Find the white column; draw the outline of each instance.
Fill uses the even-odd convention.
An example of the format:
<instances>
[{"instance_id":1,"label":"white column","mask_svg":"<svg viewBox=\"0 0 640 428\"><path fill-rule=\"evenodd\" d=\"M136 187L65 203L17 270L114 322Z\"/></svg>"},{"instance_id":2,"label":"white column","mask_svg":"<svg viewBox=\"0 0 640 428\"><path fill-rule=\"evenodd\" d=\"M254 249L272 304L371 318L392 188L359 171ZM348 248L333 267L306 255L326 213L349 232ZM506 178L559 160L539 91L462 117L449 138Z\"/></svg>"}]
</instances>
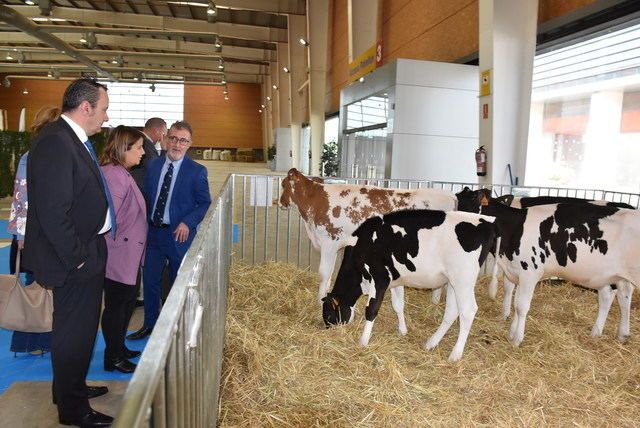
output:
<instances>
[{"instance_id":1,"label":"white column","mask_svg":"<svg viewBox=\"0 0 640 428\"><path fill-rule=\"evenodd\" d=\"M300 170L302 160L301 156L306 156L306 153L300 153L301 149L301 129L304 118L304 92L298 92L298 90L303 84L307 78L307 61L306 48L298 42L301 37L306 37L306 17L299 15L288 15L288 37L289 63L285 65L289 68L290 96L290 105L292 148L292 165Z\"/></svg>"},{"instance_id":2,"label":"white column","mask_svg":"<svg viewBox=\"0 0 640 428\"><path fill-rule=\"evenodd\" d=\"M583 138L584 152L585 157L581 170L580 184L585 187L599 189L617 187L616 173L618 173L617 162L618 152L611 146L619 141L620 127L622 115L623 91L615 91L611 90L592 94L588 122Z\"/></svg>"},{"instance_id":3,"label":"white column","mask_svg":"<svg viewBox=\"0 0 640 428\"><path fill-rule=\"evenodd\" d=\"M308 48L309 62L309 110L311 133L311 162L310 171L312 175L319 175L320 161L324 139L325 113L325 98L327 71L328 27L329 0L307 0L307 30L310 44Z\"/></svg>"},{"instance_id":4,"label":"white column","mask_svg":"<svg viewBox=\"0 0 640 428\"><path fill-rule=\"evenodd\" d=\"M486 177L480 179L481 183L495 183L508 184L510 179L507 166L511 166L513 179L518 178L518 183L523 184L525 171L533 60L535 54L538 0L479 0L479 59L480 73L489 69L491 94L480 97L480 145L484 145L488 155L488 172ZM488 110L488 117L483 119L483 107L486 103Z\"/></svg>"}]
</instances>

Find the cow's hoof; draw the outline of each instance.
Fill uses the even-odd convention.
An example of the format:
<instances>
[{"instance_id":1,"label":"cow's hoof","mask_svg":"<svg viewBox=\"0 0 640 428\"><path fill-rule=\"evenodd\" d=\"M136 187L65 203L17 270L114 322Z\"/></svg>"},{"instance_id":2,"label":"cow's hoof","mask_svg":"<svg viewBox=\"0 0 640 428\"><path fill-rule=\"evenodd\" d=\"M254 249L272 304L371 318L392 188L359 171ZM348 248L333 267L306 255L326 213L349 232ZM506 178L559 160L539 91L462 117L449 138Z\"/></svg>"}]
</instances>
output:
<instances>
[{"instance_id":1,"label":"cow's hoof","mask_svg":"<svg viewBox=\"0 0 640 428\"><path fill-rule=\"evenodd\" d=\"M601 337L602 335L602 331L599 327L594 325L591 331L591 337Z\"/></svg>"},{"instance_id":2,"label":"cow's hoof","mask_svg":"<svg viewBox=\"0 0 640 428\"><path fill-rule=\"evenodd\" d=\"M504 314L504 313L500 315L499 318L502 321L507 321L509 319L510 315L510 313Z\"/></svg>"},{"instance_id":3,"label":"cow's hoof","mask_svg":"<svg viewBox=\"0 0 640 428\"><path fill-rule=\"evenodd\" d=\"M462 351L458 351L454 350L455 351L452 351L448 358L448 361L451 362L455 362L460 360L462 356Z\"/></svg>"},{"instance_id":4,"label":"cow's hoof","mask_svg":"<svg viewBox=\"0 0 640 428\"><path fill-rule=\"evenodd\" d=\"M399 327L399 333L401 336L405 336L408 332L408 330L406 326L404 327Z\"/></svg>"},{"instance_id":5,"label":"cow's hoof","mask_svg":"<svg viewBox=\"0 0 640 428\"><path fill-rule=\"evenodd\" d=\"M430 338L425 344L425 349L429 351L431 351L438 345L438 341L432 338Z\"/></svg>"},{"instance_id":6,"label":"cow's hoof","mask_svg":"<svg viewBox=\"0 0 640 428\"><path fill-rule=\"evenodd\" d=\"M619 335L617 336L617 340L622 343L626 343L630 339L630 335L626 334L628 335Z\"/></svg>"}]
</instances>

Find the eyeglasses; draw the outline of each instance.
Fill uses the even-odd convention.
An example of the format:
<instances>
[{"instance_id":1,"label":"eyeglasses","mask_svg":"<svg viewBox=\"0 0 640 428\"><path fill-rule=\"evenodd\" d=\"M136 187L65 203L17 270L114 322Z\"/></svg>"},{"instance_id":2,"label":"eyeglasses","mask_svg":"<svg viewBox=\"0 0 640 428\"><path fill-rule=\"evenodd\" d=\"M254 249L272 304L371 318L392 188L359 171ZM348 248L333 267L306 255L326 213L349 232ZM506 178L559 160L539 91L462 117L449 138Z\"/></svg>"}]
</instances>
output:
<instances>
[{"instance_id":1,"label":"eyeglasses","mask_svg":"<svg viewBox=\"0 0 640 428\"><path fill-rule=\"evenodd\" d=\"M179 138L175 136L172 135L167 137L170 142L174 143L178 143L182 145L186 145L190 143L191 141L190 139L184 138Z\"/></svg>"}]
</instances>

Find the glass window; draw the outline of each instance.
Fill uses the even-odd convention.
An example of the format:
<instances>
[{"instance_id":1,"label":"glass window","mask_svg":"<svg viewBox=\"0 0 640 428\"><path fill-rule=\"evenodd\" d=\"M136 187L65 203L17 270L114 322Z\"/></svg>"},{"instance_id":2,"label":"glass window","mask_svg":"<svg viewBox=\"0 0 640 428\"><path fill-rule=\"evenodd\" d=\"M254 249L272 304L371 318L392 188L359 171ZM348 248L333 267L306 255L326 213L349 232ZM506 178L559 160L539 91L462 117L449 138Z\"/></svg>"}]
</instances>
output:
<instances>
[{"instance_id":1,"label":"glass window","mask_svg":"<svg viewBox=\"0 0 640 428\"><path fill-rule=\"evenodd\" d=\"M108 111L109 119L106 125L112 127L120 125L143 127L146 120L152 117L160 117L170 124L179 120L183 120L184 106L184 85L155 83L155 91L151 91L149 83L100 82L108 86L109 98L110 102Z\"/></svg>"},{"instance_id":2,"label":"glass window","mask_svg":"<svg viewBox=\"0 0 640 428\"><path fill-rule=\"evenodd\" d=\"M636 193L640 191L640 175L635 172L640 162L640 23L536 56L534 62L529 139L527 150L526 185L589 188Z\"/></svg>"}]
</instances>

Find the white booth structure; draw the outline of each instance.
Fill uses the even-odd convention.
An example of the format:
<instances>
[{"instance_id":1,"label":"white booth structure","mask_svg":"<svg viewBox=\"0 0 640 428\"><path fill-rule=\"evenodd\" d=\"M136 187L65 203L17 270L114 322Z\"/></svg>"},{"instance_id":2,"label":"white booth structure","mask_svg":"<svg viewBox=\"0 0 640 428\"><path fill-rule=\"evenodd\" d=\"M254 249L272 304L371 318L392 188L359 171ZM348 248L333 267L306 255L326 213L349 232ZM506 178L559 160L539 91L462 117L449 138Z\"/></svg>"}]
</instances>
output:
<instances>
[{"instance_id":1,"label":"white booth structure","mask_svg":"<svg viewBox=\"0 0 640 428\"><path fill-rule=\"evenodd\" d=\"M470 182L477 182L474 152L478 148L479 130L479 79L478 66L403 59L398 59L365 76L363 82L356 82L344 89L341 94L339 146L341 151L340 176L346 177L380 179L384 178Z\"/></svg>"}]
</instances>

